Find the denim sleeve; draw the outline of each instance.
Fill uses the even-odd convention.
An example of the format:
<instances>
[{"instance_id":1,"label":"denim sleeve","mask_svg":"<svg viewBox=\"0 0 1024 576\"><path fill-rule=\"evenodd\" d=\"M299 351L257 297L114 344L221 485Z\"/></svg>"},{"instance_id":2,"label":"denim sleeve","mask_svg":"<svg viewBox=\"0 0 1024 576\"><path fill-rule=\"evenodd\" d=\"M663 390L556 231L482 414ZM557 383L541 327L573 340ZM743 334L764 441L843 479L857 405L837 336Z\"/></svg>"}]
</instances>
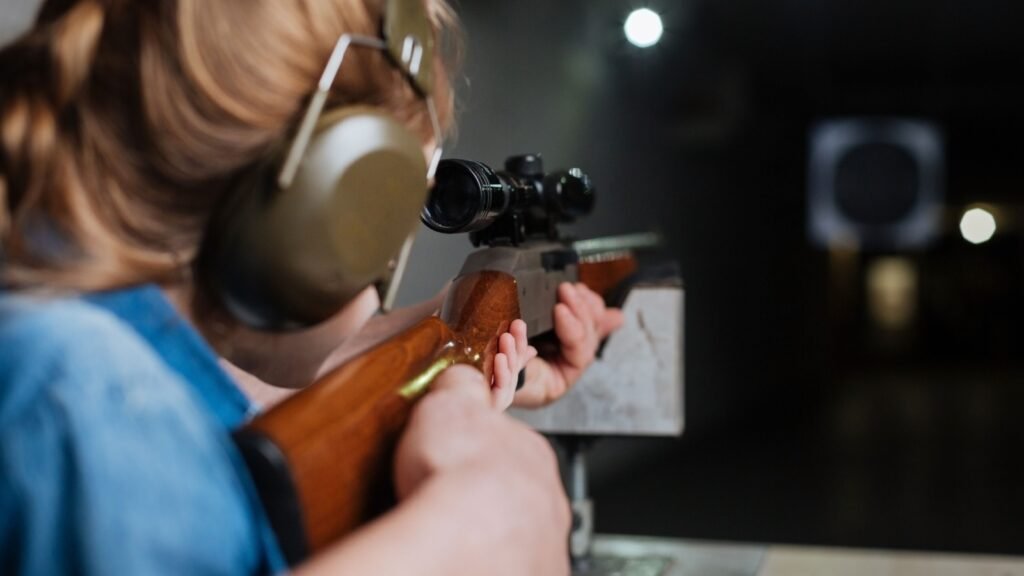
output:
<instances>
[{"instance_id":1,"label":"denim sleeve","mask_svg":"<svg viewBox=\"0 0 1024 576\"><path fill-rule=\"evenodd\" d=\"M185 386L135 334L112 318L71 301L13 315L0 306L0 574L252 574L261 570L258 527L241 481L233 468L228 437L200 407Z\"/></svg>"}]
</instances>

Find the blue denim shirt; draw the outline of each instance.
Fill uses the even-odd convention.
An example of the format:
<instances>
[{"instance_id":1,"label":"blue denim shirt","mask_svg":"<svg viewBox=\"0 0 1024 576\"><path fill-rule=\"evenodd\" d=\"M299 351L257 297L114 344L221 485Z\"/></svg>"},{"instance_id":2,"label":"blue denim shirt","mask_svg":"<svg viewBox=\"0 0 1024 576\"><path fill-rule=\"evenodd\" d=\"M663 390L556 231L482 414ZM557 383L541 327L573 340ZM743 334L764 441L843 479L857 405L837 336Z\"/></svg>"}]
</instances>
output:
<instances>
[{"instance_id":1,"label":"blue denim shirt","mask_svg":"<svg viewBox=\"0 0 1024 576\"><path fill-rule=\"evenodd\" d=\"M248 417L253 407L220 368L213 353L194 330L178 316L157 288L151 286L75 299L44 299L0 293L0 574L250 574L282 571L284 564L249 477L228 433Z\"/></svg>"}]
</instances>

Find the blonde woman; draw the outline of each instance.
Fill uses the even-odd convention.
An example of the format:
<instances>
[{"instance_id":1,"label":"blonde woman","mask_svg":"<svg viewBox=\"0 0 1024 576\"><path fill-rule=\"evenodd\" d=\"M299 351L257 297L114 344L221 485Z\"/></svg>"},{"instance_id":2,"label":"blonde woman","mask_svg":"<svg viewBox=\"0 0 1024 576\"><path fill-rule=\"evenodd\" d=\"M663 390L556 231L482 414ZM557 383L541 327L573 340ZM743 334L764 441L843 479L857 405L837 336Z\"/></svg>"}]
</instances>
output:
<instances>
[{"instance_id":1,"label":"blonde woman","mask_svg":"<svg viewBox=\"0 0 1024 576\"><path fill-rule=\"evenodd\" d=\"M225 323L224 315L205 307L192 264L205 237L219 232L209 219L228 187L292 135L334 44L344 32L379 36L384 2L376 0L49 0L31 31L0 53L0 572L7 574L249 574L285 571L278 546L228 433L259 409L221 367L223 357L258 377L234 369L255 391L271 385L299 385L338 359L338 350L378 307L373 289L364 291L321 327L292 337L264 337ZM502 359L490 384L471 368L448 369L417 408L395 459L399 506L294 571L312 574L565 574L568 570L565 539L570 519L553 455L543 439L505 416L518 369L527 366L526 404L543 404L563 394L593 357L597 342L622 321L586 288L564 285L554 314L563 354L547 360L535 359L520 321L501 340ZM383 109L432 147L432 126L419 95L380 53L364 52L347 56L346 69L332 88L328 106L367 104ZM439 58L433 95L442 128L451 123L451 96L444 64ZM439 42L453 17L441 0L424 0Z\"/></svg>"}]
</instances>

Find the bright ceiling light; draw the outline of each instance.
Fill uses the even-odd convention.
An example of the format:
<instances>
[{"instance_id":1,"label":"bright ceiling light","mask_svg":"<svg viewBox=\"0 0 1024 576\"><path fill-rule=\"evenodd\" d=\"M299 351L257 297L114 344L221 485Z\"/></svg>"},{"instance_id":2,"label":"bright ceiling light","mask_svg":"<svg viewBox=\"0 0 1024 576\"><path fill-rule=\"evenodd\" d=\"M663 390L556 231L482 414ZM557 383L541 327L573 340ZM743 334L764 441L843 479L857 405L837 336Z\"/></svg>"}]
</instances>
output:
<instances>
[{"instance_id":1,"label":"bright ceiling light","mask_svg":"<svg viewBox=\"0 0 1024 576\"><path fill-rule=\"evenodd\" d=\"M624 31L629 42L638 47L645 48L652 46L660 40L663 32L663 24L660 16L655 12L646 8L634 10L628 17L624 25Z\"/></svg>"},{"instance_id":2,"label":"bright ceiling light","mask_svg":"<svg viewBox=\"0 0 1024 576\"><path fill-rule=\"evenodd\" d=\"M974 244L980 244L986 242L992 238L996 231L997 227L994 216L988 211L982 208L973 208L968 210L964 213L960 222L960 230L964 239Z\"/></svg>"}]
</instances>

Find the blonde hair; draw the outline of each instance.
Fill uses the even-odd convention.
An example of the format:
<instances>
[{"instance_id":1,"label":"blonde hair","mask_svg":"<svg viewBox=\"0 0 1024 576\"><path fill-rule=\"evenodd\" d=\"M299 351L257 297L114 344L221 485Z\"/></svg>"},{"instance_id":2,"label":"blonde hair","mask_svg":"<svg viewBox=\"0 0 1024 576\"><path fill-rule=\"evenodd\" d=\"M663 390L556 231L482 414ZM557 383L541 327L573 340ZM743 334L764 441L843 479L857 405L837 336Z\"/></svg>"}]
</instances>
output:
<instances>
[{"instance_id":1,"label":"blonde hair","mask_svg":"<svg viewBox=\"0 0 1024 576\"><path fill-rule=\"evenodd\" d=\"M38 287L88 291L114 288L144 282L175 283L188 272L211 212L234 178L264 161L291 133L338 37L344 32L379 35L383 0L47 0L33 29L0 53L0 241L0 285L15 289ZM334 105L356 103L382 107L427 140L432 133L425 106L381 52L363 50L349 55L331 97ZM447 128L452 115L452 96L443 54L438 54L435 97L442 125ZM443 0L426 0L439 45L456 25L453 14Z\"/></svg>"}]
</instances>

